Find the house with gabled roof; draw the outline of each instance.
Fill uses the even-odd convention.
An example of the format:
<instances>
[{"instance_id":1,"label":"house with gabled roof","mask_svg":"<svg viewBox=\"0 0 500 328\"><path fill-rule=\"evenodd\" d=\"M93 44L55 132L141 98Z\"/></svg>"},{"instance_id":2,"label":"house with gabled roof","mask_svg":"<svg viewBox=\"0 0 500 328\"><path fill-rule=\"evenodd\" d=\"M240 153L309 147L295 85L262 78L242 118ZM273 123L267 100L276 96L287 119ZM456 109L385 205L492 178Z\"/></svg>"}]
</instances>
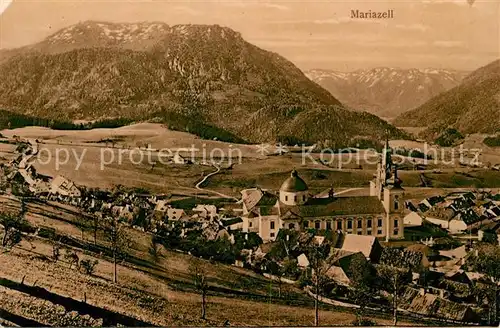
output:
<instances>
[{"instance_id":1,"label":"house with gabled roof","mask_svg":"<svg viewBox=\"0 0 500 328\"><path fill-rule=\"evenodd\" d=\"M60 175L58 175L52 180L50 189L50 193L63 196L80 197L81 193L77 186L71 181Z\"/></svg>"},{"instance_id":2,"label":"house with gabled roof","mask_svg":"<svg viewBox=\"0 0 500 328\"><path fill-rule=\"evenodd\" d=\"M356 235L349 234L345 236L341 249L341 250L355 253L360 252L369 260L377 264L382 254L383 248L376 237L372 236Z\"/></svg>"},{"instance_id":3,"label":"house with gabled roof","mask_svg":"<svg viewBox=\"0 0 500 328\"><path fill-rule=\"evenodd\" d=\"M352 252L344 250L336 250L333 256L336 257L332 260L334 260L333 265L332 264L324 274L337 283L344 286L350 286L353 282L353 278L355 274L351 268L351 264L353 261L368 262L364 254L360 252Z\"/></svg>"}]
</instances>

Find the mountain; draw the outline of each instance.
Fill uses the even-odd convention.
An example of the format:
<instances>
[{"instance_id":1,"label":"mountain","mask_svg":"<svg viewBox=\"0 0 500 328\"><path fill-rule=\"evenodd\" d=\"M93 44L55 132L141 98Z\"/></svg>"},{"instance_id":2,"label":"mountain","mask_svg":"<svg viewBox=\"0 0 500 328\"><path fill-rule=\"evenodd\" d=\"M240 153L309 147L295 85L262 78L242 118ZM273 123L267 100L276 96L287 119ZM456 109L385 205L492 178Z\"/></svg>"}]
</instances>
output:
<instances>
[{"instance_id":1,"label":"mountain","mask_svg":"<svg viewBox=\"0 0 500 328\"><path fill-rule=\"evenodd\" d=\"M387 130L393 136L401 137L403 133L392 126L372 115L353 113L343 108L341 103L327 91L309 79L289 61L277 54L263 50L245 41L240 34L228 28L215 25L169 25L162 23L119 24L88 21L60 30L39 43L22 48L1 52L0 57L0 108L42 119L67 120L91 120L117 118L160 121L174 129L185 130L209 138L215 137L233 141L263 142L284 140L310 143L327 139L339 146L349 144L355 137L377 138Z\"/></svg>"},{"instance_id":2,"label":"mountain","mask_svg":"<svg viewBox=\"0 0 500 328\"><path fill-rule=\"evenodd\" d=\"M475 71L466 77L460 85L431 99L421 106L397 117L394 123L400 126L428 127L421 136L433 138L449 128L457 129L461 134L482 133L494 133L500 131L500 60L497 60Z\"/></svg>"},{"instance_id":3,"label":"mountain","mask_svg":"<svg viewBox=\"0 0 500 328\"><path fill-rule=\"evenodd\" d=\"M328 70L314 69L305 73L309 78L323 87L338 99L345 105L355 109L364 110L382 117L393 118L404 112L420 106L427 100L458 85L465 76L466 72L436 69L406 69L384 68L376 68L367 70L360 70L352 72L340 72Z\"/></svg>"}]
</instances>

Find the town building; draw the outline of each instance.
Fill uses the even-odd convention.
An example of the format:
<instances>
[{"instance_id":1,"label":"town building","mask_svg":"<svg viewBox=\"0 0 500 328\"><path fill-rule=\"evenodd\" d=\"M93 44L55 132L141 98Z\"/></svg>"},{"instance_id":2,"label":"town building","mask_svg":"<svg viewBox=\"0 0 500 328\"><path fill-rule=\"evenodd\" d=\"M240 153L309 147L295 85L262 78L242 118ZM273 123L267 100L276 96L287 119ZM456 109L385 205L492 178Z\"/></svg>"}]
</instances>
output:
<instances>
[{"instance_id":1,"label":"town building","mask_svg":"<svg viewBox=\"0 0 500 328\"><path fill-rule=\"evenodd\" d=\"M50 192L51 194L55 194L63 196L80 197L81 193L77 186L71 181L60 175L59 175L52 180L50 188Z\"/></svg>"},{"instance_id":2,"label":"town building","mask_svg":"<svg viewBox=\"0 0 500 328\"><path fill-rule=\"evenodd\" d=\"M301 178L296 170L292 171L290 176L282 184L278 194L257 188L242 190L243 220L243 232L256 232L265 242L274 241L280 229L287 229L301 231L310 229L338 231L347 234L367 235L387 240L404 238L404 190L401 186L401 181L397 176L397 170L392 163L387 143L374 180L371 184L370 196L336 197L332 189L325 196L321 195L315 196L311 194L305 181Z\"/></svg>"}]
</instances>

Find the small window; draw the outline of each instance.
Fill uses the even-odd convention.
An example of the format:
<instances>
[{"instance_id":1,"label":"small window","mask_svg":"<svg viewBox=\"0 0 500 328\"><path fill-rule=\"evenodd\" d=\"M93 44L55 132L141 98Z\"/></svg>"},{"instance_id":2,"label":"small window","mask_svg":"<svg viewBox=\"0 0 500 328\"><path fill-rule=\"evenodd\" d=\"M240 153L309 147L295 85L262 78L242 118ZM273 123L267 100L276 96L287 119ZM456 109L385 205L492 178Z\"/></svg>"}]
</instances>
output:
<instances>
[{"instance_id":1,"label":"small window","mask_svg":"<svg viewBox=\"0 0 500 328\"><path fill-rule=\"evenodd\" d=\"M371 235L372 234L371 230L367 230L367 235Z\"/></svg>"},{"instance_id":2,"label":"small window","mask_svg":"<svg viewBox=\"0 0 500 328\"><path fill-rule=\"evenodd\" d=\"M275 237L275 233L270 233L270 237L272 238Z\"/></svg>"},{"instance_id":3,"label":"small window","mask_svg":"<svg viewBox=\"0 0 500 328\"><path fill-rule=\"evenodd\" d=\"M382 235L383 231L382 233L382 229L378 229L377 232L378 235Z\"/></svg>"},{"instance_id":4,"label":"small window","mask_svg":"<svg viewBox=\"0 0 500 328\"><path fill-rule=\"evenodd\" d=\"M383 225L383 220L382 219L378 219L378 227L382 227Z\"/></svg>"},{"instance_id":5,"label":"small window","mask_svg":"<svg viewBox=\"0 0 500 328\"><path fill-rule=\"evenodd\" d=\"M398 229L394 229L393 233L396 237L398 234Z\"/></svg>"},{"instance_id":6,"label":"small window","mask_svg":"<svg viewBox=\"0 0 500 328\"><path fill-rule=\"evenodd\" d=\"M304 221L303 224L304 228L308 228L309 226L309 221Z\"/></svg>"},{"instance_id":7,"label":"small window","mask_svg":"<svg viewBox=\"0 0 500 328\"><path fill-rule=\"evenodd\" d=\"M352 229L353 225L352 222L353 224L352 220L348 220L347 225L347 229Z\"/></svg>"},{"instance_id":8,"label":"small window","mask_svg":"<svg viewBox=\"0 0 500 328\"><path fill-rule=\"evenodd\" d=\"M357 224L357 228L360 229L362 228L362 220L360 219L358 219Z\"/></svg>"},{"instance_id":9,"label":"small window","mask_svg":"<svg viewBox=\"0 0 500 328\"><path fill-rule=\"evenodd\" d=\"M295 229L295 224L294 223L290 223L289 225L289 229Z\"/></svg>"},{"instance_id":10,"label":"small window","mask_svg":"<svg viewBox=\"0 0 500 328\"><path fill-rule=\"evenodd\" d=\"M367 228L372 228L372 219L368 219L367 222Z\"/></svg>"},{"instance_id":11,"label":"small window","mask_svg":"<svg viewBox=\"0 0 500 328\"><path fill-rule=\"evenodd\" d=\"M302 195L302 201L305 202L306 198L306 196L304 195Z\"/></svg>"},{"instance_id":12,"label":"small window","mask_svg":"<svg viewBox=\"0 0 500 328\"><path fill-rule=\"evenodd\" d=\"M288 201L288 196L285 196L285 201Z\"/></svg>"},{"instance_id":13,"label":"small window","mask_svg":"<svg viewBox=\"0 0 500 328\"><path fill-rule=\"evenodd\" d=\"M398 228L399 221L397 220L399 219L394 219L394 228Z\"/></svg>"},{"instance_id":14,"label":"small window","mask_svg":"<svg viewBox=\"0 0 500 328\"><path fill-rule=\"evenodd\" d=\"M357 235L361 235L362 233L362 231L357 231Z\"/></svg>"},{"instance_id":15,"label":"small window","mask_svg":"<svg viewBox=\"0 0 500 328\"><path fill-rule=\"evenodd\" d=\"M275 223L276 222L272 221L270 223L270 229L273 230L275 229Z\"/></svg>"},{"instance_id":16,"label":"small window","mask_svg":"<svg viewBox=\"0 0 500 328\"><path fill-rule=\"evenodd\" d=\"M249 227L252 227L252 221L249 222Z\"/></svg>"},{"instance_id":17,"label":"small window","mask_svg":"<svg viewBox=\"0 0 500 328\"><path fill-rule=\"evenodd\" d=\"M294 198L294 202L297 202L297 196L295 194Z\"/></svg>"},{"instance_id":18,"label":"small window","mask_svg":"<svg viewBox=\"0 0 500 328\"><path fill-rule=\"evenodd\" d=\"M315 229L320 229L320 221L315 221Z\"/></svg>"},{"instance_id":19,"label":"small window","mask_svg":"<svg viewBox=\"0 0 500 328\"><path fill-rule=\"evenodd\" d=\"M337 221L337 230L342 230L342 221Z\"/></svg>"},{"instance_id":20,"label":"small window","mask_svg":"<svg viewBox=\"0 0 500 328\"><path fill-rule=\"evenodd\" d=\"M331 221L327 221L326 224L326 230L331 230L332 229L332 225Z\"/></svg>"}]
</instances>

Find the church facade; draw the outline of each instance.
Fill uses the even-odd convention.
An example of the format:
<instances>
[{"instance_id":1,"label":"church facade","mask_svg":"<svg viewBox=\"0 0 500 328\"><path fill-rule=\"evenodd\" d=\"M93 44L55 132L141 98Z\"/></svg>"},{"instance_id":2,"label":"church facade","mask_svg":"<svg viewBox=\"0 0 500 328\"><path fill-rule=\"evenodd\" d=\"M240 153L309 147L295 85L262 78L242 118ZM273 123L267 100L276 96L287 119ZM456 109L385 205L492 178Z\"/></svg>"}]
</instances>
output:
<instances>
[{"instance_id":1,"label":"church facade","mask_svg":"<svg viewBox=\"0 0 500 328\"><path fill-rule=\"evenodd\" d=\"M390 151L386 143L374 180L370 182L370 196L357 196L349 197L335 196L333 190L329 191L327 196L317 195L311 195L306 183L294 169L291 174L283 183L278 193L257 188L242 190L243 216L243 232L256 232L265 242L274 241L280 229L289 229L299 231L311 229L336 231L348 234L368 235L387 240L404 238L404 190L401 186L401 181L397 175L397 168L392 164Z\"/></svg>"}]
</instances>

